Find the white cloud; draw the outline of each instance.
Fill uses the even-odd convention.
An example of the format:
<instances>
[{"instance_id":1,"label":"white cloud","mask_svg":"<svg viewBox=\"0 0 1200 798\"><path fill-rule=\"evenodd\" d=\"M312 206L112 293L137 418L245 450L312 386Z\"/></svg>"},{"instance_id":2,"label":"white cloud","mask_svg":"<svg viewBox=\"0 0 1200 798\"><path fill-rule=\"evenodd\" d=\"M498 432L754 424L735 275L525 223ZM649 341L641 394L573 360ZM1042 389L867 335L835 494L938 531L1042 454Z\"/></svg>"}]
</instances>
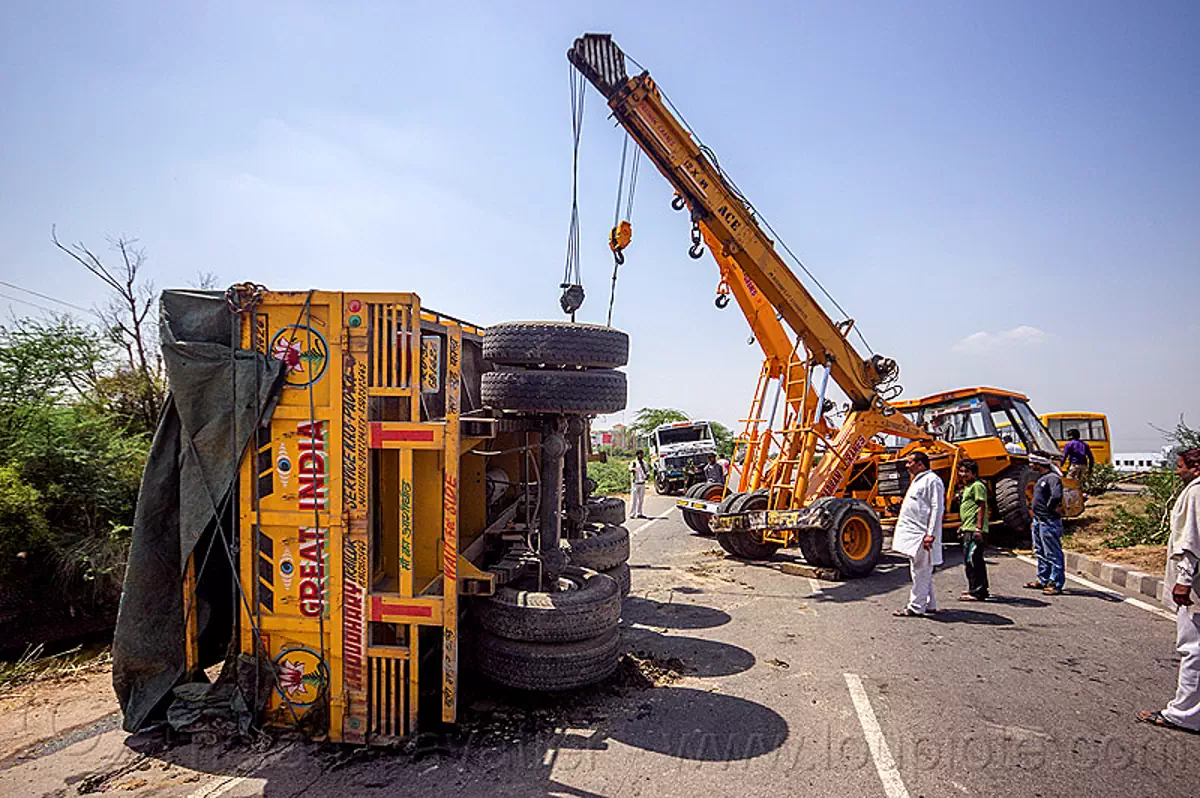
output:
<instances>
[{"instance_id":1,"label":"white cloud","mask_svg":"<svg viewBox=\"0 0 1200 798\"><path fill-rule=\"evenodd\" d=\"M1008 330L995 333L980 331L972 334L959 341L952 347L952 351L962 353L977 353L1011 348L1035 346L1041 343L1046 338L1046 333L1038 328L1026 325L1022 325Z\"/></svg>"}]
</instances>

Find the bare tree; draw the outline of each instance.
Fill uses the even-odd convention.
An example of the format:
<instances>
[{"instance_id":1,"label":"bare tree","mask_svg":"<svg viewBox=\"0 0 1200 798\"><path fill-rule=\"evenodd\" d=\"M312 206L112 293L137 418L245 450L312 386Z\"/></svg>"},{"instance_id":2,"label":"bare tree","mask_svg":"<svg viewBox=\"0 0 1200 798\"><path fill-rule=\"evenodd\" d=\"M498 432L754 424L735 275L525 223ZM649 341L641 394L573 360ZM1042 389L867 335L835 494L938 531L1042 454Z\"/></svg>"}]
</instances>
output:
<instances>
[{"instance_id":1,"label":"bare tree","mask_svg":"<svg viewBox=\"0 0 1200 798\"><path fill-rule=\"evenodd\" d=\"M56 229L52 227L52 241L57 247L105 284L110 291L109 302L94 310L110 339L123 350L128 359L129 373L134 377L133 398L148 429L154 428L165 397L161 356L157 345L155 301L156 295L153 283L145 278L143 272L147 262L147 254L135 238L121 237L108 239L110 249L118 255L118 264L109 266L82 242L66 245L57 238Z\"/></svg>"},{"instance_id":2,"label":"bare tree","mask_svg":"<svg viewBox=\"0 0 1200 798\"><path fill-rule=\"evenodd\" d=\"M195 277L190 283L191 287L204 290L216 290L219 286L219 277L215 272L209 271L198 271Z\"/></svg>"}]
</instances>

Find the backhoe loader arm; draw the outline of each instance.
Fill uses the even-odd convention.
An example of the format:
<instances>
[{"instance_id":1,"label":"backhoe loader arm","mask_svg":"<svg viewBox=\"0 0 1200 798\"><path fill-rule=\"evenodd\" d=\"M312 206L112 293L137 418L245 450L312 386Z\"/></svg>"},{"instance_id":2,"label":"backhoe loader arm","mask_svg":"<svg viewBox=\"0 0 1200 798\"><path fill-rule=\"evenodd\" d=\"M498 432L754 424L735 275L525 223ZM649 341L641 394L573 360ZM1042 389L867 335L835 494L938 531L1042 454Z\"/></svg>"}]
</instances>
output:
<instances>
[{"instance_id":1,"label":"backhoe loader arm","mask_svg":"<svg viewBox=\"0 0 1200 798\"><path fill-rule=\"evenodd\" d=\"M849 326L837 324L827 315L773 247L773 243L755 219L749 207L665 103L647 71L630 79L626 72L624 54L608 35L588 34L576 40L567 58L606 97L614 115L690 207L694 221L717 243L713 253L735 262L808 348L815 362L829 366L832 379L842 388L856 411L881 406L877 387L895 375L895 362L884 357L862 358L846 338Z\"/></svg>"}]
</instances>

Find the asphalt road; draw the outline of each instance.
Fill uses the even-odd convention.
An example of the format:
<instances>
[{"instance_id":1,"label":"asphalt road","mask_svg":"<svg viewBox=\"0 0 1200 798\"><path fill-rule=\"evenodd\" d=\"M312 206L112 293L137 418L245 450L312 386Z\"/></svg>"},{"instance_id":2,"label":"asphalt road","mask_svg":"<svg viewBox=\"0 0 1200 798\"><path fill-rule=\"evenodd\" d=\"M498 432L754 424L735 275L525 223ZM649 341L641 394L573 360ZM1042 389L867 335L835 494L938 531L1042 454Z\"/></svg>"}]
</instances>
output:
<instances>
[{"instance_id":1,"label":"asphalt road","mask_svg":"<svg viewBox=\"0 0 1200 798\"><path fill-rule=\"evenodd\" d=\"M1200 737L1134 724L1136 710L1162 708L1175 685L1174 624L1151 610L1072 581L1060 598L1021 589L1033 567L1007 554L988 553L995 601L980 605L955 602L964 585L958 552L950 547L935 580L941 611L936 619L897 619L890 615L908 596L907 565L890 556L872 578L826 584L781 572L780 563L802 558L782 551L772 563L747 564L725 558L713 540L691 534L666 498L648 497L654 521L631 520L633 593L625 604L623 638L628 651L683 672L680 681L653 689L627 679L568 699L534 700L477 686L459 731L417 739L409 752L356 754L293 742L260 753L190 745L162 751L155 740L132 738L109 726L19 763L0 763L0 795L78 794L83 787L127 795L205 796L384 795L693 797L704 794L760 796L1193 796L1200 781Z\"/></svg>"}]
</instances>

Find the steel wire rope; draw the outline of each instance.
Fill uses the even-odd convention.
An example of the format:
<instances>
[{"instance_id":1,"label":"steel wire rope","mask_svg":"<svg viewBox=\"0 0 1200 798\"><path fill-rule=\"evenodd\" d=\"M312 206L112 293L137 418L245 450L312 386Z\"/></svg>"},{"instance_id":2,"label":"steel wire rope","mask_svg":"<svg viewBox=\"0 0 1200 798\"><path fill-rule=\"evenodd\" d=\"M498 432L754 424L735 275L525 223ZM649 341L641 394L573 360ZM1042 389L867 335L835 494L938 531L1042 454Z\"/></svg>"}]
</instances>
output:
<instances>
[{"instance_id":1,"label":"steel wire rope","mask_svg":"<svg viewBox=\"0 0 1200 798\"><path fill-rule=\"evenodd\" d=\"M569 314L574 322L575 312L583 302L581 263L578 188L579 181L578 177L579 153L586 93L586 83L572 67L569 71L571 99L573 145L572 150L572 201L564 276L560 287L565 291L560 301L563 311Z\"/></svg>"},{"instance_id":2,"label":"steel wire rope","mask_svg":"<svg viewBox=\"0 0 1200 798\"><path fill-rule=\"evenodd\" d=\"M623 142L620 169L613 224L614 236L620 222L622 201L630 136L627 132ZM626 207L625 220L631 223L632 219L632 213L641 153L640 147L635 147L633 159L629 169L629 189ZM624 259L622 254L614 249L614 263L610 287L610 297L607 310L606 325L611 327L619 267L623 264Z\"/></svg>"}]
</instances>

